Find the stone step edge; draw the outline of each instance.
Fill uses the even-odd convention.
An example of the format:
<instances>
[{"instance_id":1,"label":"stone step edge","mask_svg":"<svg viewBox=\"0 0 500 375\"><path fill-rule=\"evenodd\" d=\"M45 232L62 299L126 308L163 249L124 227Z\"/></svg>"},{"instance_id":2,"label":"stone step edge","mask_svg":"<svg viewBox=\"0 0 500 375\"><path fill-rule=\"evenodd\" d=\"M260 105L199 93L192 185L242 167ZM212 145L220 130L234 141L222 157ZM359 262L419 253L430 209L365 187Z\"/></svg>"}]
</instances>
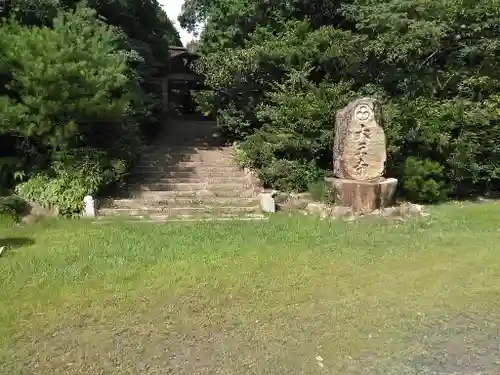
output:
<instances>
[{"instance_id":1,"label":"stone step edge","mask_svg":"<svg viewBox=\"0 0 500 375\"><path fill-rule=\"evenodd\" d=\"M231 176L224 175L218 176L202 176L198 175L182 176L171 176L159 173L156 175L129 176L128 182L133 183L183 183L195 184L199 183L212 184L216 184L223 183L221 184L234 183L244 183L248 180L247 176L243 175L243 174Z\"/></svg>"},{"instance_id":2,"label":"stone step edge","mask_svg":"<svg viewBox=\"0 0 500 375\"><path fill-rule=\"evenodd\" d=\"M184 211L202 212L215 213L219 211L230 211L241 212L254 210L260 208L259 204L252 206L216 206L194 207L185 206L183 207L164 207L166 206L154 207L131 208L121 207L107 207L99 208L97 212L123 212L125 213L130 211L135 212L139 215L142 213L164 213Z\"/></svg>"},{"instance_id":3,"label":"stone step edge","mask_svg":"<svg viewBox=\"0 0 500 375\"><path fill-rule=\"evenodd\" d=\"M190 188L197 189L208 190L216 188L242 188L250 186L250 182L246 179L245 182L234 182L230 181L228 182L212 183L204 181L196 182L157 182L159 181L151 182L142 180L139 182L134 182L134 184L131 183L129 186L136 187L145 186L143 187L156 186L168 186L174 188Z\"/></svg>"},{"instance_id":4,"label":"stone step edge","mask_svg":"<svg viewBox=\"0 0 500 375\"><path fill-rule=\"evenodd\" d=\"M215 172L220 173L241 173L243 172L241 168L235 165L228 165L212 164L208 165L203 163L200 163L196 165L180 165L176 164L172 165L165 165L164 163L160 163L155 165L150 165L135 167L129 171L128 175L145 175L152 174L160 172L171 173L179 172L183 172L196 173L194 172L213 173Z\"/></svg>"},{"instance_id":5,"label":"stone step edge","mask_svg":"<svg viewBox=\"0 0 500 375\"><path fill-rule=\"evenodd\" d=\"M145 159L139 159L134 165L135 168L141 168L146 167L157 166L161 165L167 167L185 166L183 165L191 166L193 165L198 166L214 167L233 168L239 168L238 163L234 159L226 158L209 158L193 160L176 160L158 157L152 157Z\"/></svg>"},{"instance_id":6,"label":"stone step edge","mask_svg":"<svg viewBox=\"0 0 500 375\"><path fill-rule=\"evenodd\" d=\"M177 169L179 168L169 167L153 166L138 170L130 170L127 176L141 175L139 176L148 175L155 175L162 174L172 176L187 177L184 175L191 176L212 176L216 177L227 176L244 176L245 174L244 170L236 167L225 167L221 168L213 167L207 167L197 168L193 170Z\"/></svg>"},{"instance_id":7,"label":"stone step edge","mask_svg":"<svg viewBox=\"0 0 500 375\"><path fill-rule=\"evenodd\" d=\"M228 150L197 150L196 152L190 153L177 152L166 149L157 149L151 152L142 153L141 157L143 161L150 160L159 160L168 161L175 160L181 162L185 161L214 160L225 160L230 161L234 160L233 154Z\"/></svg>"},{"instance_id":8,"label":"stone step edge","mask_svg":"<svg viewBox=\"0 0 500 375\"><path fill-rule=\"evenodd\" d=\"M198 222L219 222L226 221L224 222L233 221L266 221L270 218L264 216L262 217L252 217L248 218L244 217L224 218L185 218L183 219L175 218L155 220L146 219L130 220L106 220L92 221L92 224L111 224L119 222L129 224L160 224L175 223Z\"/></svg>"},{"instance_id":9,"label":"stone step edge","mask_svg":"<svg viewBox=\"0 0 500 375\"><path fill-rule=\"evenodd\" d=\"M147 215L147 212L138 212L137 214L125 215L98 215L95 217L99 219L110 218L138 218L143 219L166 218L170 217L173 218L181 218L185 217L189 218L196 217L194 218L211 217L226 217L230 218L239 217L260 217L265 215L261 211L249 212L219 212L215 211L213 212L207 212L189 213L189 212L170 215L168 212L158 212Z\"/></svg>"},{"instance_id":10,"label":"stone step edge","mask_svg":"<svg viewBox=\"0 0 500 375\"><path fill-rule=\"evenodd\" d=\"M259 196L251 197L211 197L209 196L204 199L203 197L195 198L197 197L175 197L165 198L161 197L157 198L132 198L106 197L96 198L97 204L106 204L121 203L125 204L142 202L145 205L151 204L156 205L160 204L166 206L174 204L214 205L227 204L234 202L244 202L248 203L255 202L259 202Z\"/></svg>"},{"instance_id":11,"label":"stone step edge","mask_svg":"<svg viewBox=\"0 0 500 375\"><path fill-rule=\"evenodd\" d=\"M205 190L188 190L184 191L176 190L135 190L125 190L124 193L129 193L128 197L122 196L123 198L140 199L152 199L147 197L151 195L155 197L155 199L164 198L173 198L177 197L188 198L192 198L196 197L205 199L206 198L257 198L259 193L256 189L250 188L249 189L239 190L203 191Z\"/></svg>"},{"instance_id":12,"label":"stone step edge","mask_svg":"<svg viewBox=\"0 0 500 375\"><path fill-rule=\"evenodd\" d=\"M228 207L255 207L260 205L260 203L257 199L251 198L235 198L230 200L217 202L218 201L194 202L191 200L169 202L164 200L153 201L155 200L142 200L136 199L122 200L118 200L101 202L97 204L97 209L149 209L162 208L166 209L175 208L194 208L205 209L209 208L216 209L224 209Z\"/></svg>"}]
</instances>

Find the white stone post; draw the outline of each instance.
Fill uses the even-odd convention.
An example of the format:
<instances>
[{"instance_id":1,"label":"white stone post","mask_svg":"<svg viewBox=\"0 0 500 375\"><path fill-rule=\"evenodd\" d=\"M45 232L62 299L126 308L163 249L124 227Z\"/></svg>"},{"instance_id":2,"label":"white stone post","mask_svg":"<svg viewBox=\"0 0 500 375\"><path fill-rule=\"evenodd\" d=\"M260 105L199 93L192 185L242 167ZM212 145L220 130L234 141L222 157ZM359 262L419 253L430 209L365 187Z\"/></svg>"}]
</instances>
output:
<instances>
[{"instance_id":1,"label":"white stone post","mask_svg":"<svg viewBox=\"0 0 500 375\"><path fill-rule=\"evenodd\" d=\"M269 213L275 213L276 211L276 206L274 198L275 193L273 192L271 193L261 193L260 196L260 202L261 208L264 212Z\"/></svg>"},{"instance_id":2,"label":"white stone post","mask_svg":"<svg viewBox=\"0 0 500 375\"><path fill-rule=\"evenodd\" d=\"M84 197L84 209L83 216L86 217L95 217L96 215L96 211L95 202L94 198L90 195L88 195Z\"/></svg>"}]
</instances>

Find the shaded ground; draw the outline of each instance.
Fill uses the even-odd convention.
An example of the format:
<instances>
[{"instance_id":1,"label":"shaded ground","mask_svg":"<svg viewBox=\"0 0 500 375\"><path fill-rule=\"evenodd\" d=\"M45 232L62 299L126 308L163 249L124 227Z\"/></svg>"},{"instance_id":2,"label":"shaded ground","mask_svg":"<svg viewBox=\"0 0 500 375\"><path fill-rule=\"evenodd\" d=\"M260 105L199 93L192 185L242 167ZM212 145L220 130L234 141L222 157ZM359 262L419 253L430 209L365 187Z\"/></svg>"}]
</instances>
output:
<instances>
[{"instance_id":1,"label":"shaded ground","mask_svg":"<svg viewBox=\"0 0 500 375\"><path fill-rule=\"evenodd\" d=\"M165 225L124 225L98 226L86 223L64 222L41 223L24 229L0 228L1 238L27 238L32 239L0 259L0 374L308 374L471 375L500 373L500 266L500 204L456 204L435 208L430 218L396 225L362 224L317 221L313 218L276 216L264 223L211 223Z\"/></svg>"}]
</instances>

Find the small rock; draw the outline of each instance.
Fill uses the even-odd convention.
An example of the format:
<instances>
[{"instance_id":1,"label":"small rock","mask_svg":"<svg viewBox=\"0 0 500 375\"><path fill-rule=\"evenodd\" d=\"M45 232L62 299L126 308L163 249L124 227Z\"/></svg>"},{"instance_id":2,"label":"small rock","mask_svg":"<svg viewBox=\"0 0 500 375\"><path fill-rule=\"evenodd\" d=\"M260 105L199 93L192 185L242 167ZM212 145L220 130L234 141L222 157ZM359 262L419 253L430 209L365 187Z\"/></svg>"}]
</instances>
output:
<instances>
[{"instance_id":1,"label":"small rock","mask_svg":"<svg viewBox=\"0 0 500 375\"><path fill-rule=\"evenodd\" d=\"M41 220L41 216L33 214L30 214L23 217L22 216L21 223L24 224L33 224Z\"/></svg>"},{"instance_id":2,"label":"small rock","mask_svg":"<svg viewBox=\"0 0 500 375\"><path fill-rule=\"evenodd\" d=\"M289 200L290 199L290 195L285 193L279 192L275 193L274 193L273 197L277 203L283 203Z\"/></svg>"},{"instance_id":3,"label":"small rock","mask_svg":"<svg viewBox=\"0 0 500 375\"><path fill-rule=\"evenodd\" d=\"M411 204L409 210L409 214L413 216L420 216L423 210L423 206L418 204Z\"/></svg>"},{"instance_id":4,"label":"small rock","mask_svg":"<svg viewBox=\"0 0 500 375\"><path fill-rule=\"evenodd\" d=\"M309 214L320 216L321 218L325 218L331 215L331 208L325 204L321 203L308 203L306 209Z\"/></svg>"},{"instance_id":5,"label":"small rock","mask_svg":"<svg viewBox=\"0 0 500 375\"><path fill-rule=\"evenodd\" d=\"M340 206L334 206L331 211L331 216L337 218L343 218L352 217L353 215L352 209L350 207Z\"/></svg>"},{"instance_id":6,"label":"small rock","mask_svg":"<svg viewBox=\"0 0 500 375\"><path fill-rule=\"evenodd\" d=\"M306 192L307 193L294 193L290 194L290 197L293 198L301 200L311 200L311 198L310 194Z\"/></svg>"},{"instance_id":7,"label":"small rock","mask_svg":"<svg viewBox=\"0 0 500 375\"><path fill-rule=\"evenodd\" d=\"M411 204L407 203L402 203L400 206L396 207L394 211L392 216L396 216L404 218L410 215Z\"/></svg>"},{"instance_id":8,"label":"small rock","mask_svg":"<svg viewBox=\"0 0 500 375\"><path fill-rule=\"evenodd\" d=\"M394 216L395 212L396 212L396 208L394 207L387 207L381 210L381 216L383 217L387 217Z\"/></svg>"}]
</instances>

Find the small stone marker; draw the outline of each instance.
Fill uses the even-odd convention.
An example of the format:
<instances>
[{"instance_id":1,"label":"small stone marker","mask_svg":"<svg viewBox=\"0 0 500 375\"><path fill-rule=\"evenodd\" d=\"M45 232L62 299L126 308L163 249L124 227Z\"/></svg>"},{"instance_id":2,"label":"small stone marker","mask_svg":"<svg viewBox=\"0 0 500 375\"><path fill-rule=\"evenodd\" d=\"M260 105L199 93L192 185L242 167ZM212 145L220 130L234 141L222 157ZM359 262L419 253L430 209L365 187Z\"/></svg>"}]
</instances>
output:
<instances>
[{"instance_id":1,"label":"small stone marker","mask_svg":"<svg viewBox=\"0 0 500 375\"><path fill-rule=\"evenodd\" d=\"M351 103L337 113L335 127L334 162L333 168L336 178L326 179L332 185L335 192L336 204L349 207L357 214L364 214L391 205L397 184L397 180L392 178L388 179L383 177L386 159L386 140L383 125L382 105L374 98L362 98Z\"/></svg>"},{"instance_id":2,"label":"small stone marker","mask_svg":"<svg viewBox=\"0 0 500 375\"><path fill-rule=\"evenodd\" d=\"M83 216L86 217L94 217L96 216L96 212L95 201L92 196L88 195L84 197L84 209Z\"/></svg>"},{"instance_id":3,"label":"small stone marker","mask_svg":"<svg viewBox=\"0 0 500 375\"><path fill-rule=\"evenodd\" d=\"M260 202L262 211L268 213L275 213L276 211L276 205L274 197L275 193L273 192L271 193L261 193L260 198Z\"/></svg>"}]
</instances>

